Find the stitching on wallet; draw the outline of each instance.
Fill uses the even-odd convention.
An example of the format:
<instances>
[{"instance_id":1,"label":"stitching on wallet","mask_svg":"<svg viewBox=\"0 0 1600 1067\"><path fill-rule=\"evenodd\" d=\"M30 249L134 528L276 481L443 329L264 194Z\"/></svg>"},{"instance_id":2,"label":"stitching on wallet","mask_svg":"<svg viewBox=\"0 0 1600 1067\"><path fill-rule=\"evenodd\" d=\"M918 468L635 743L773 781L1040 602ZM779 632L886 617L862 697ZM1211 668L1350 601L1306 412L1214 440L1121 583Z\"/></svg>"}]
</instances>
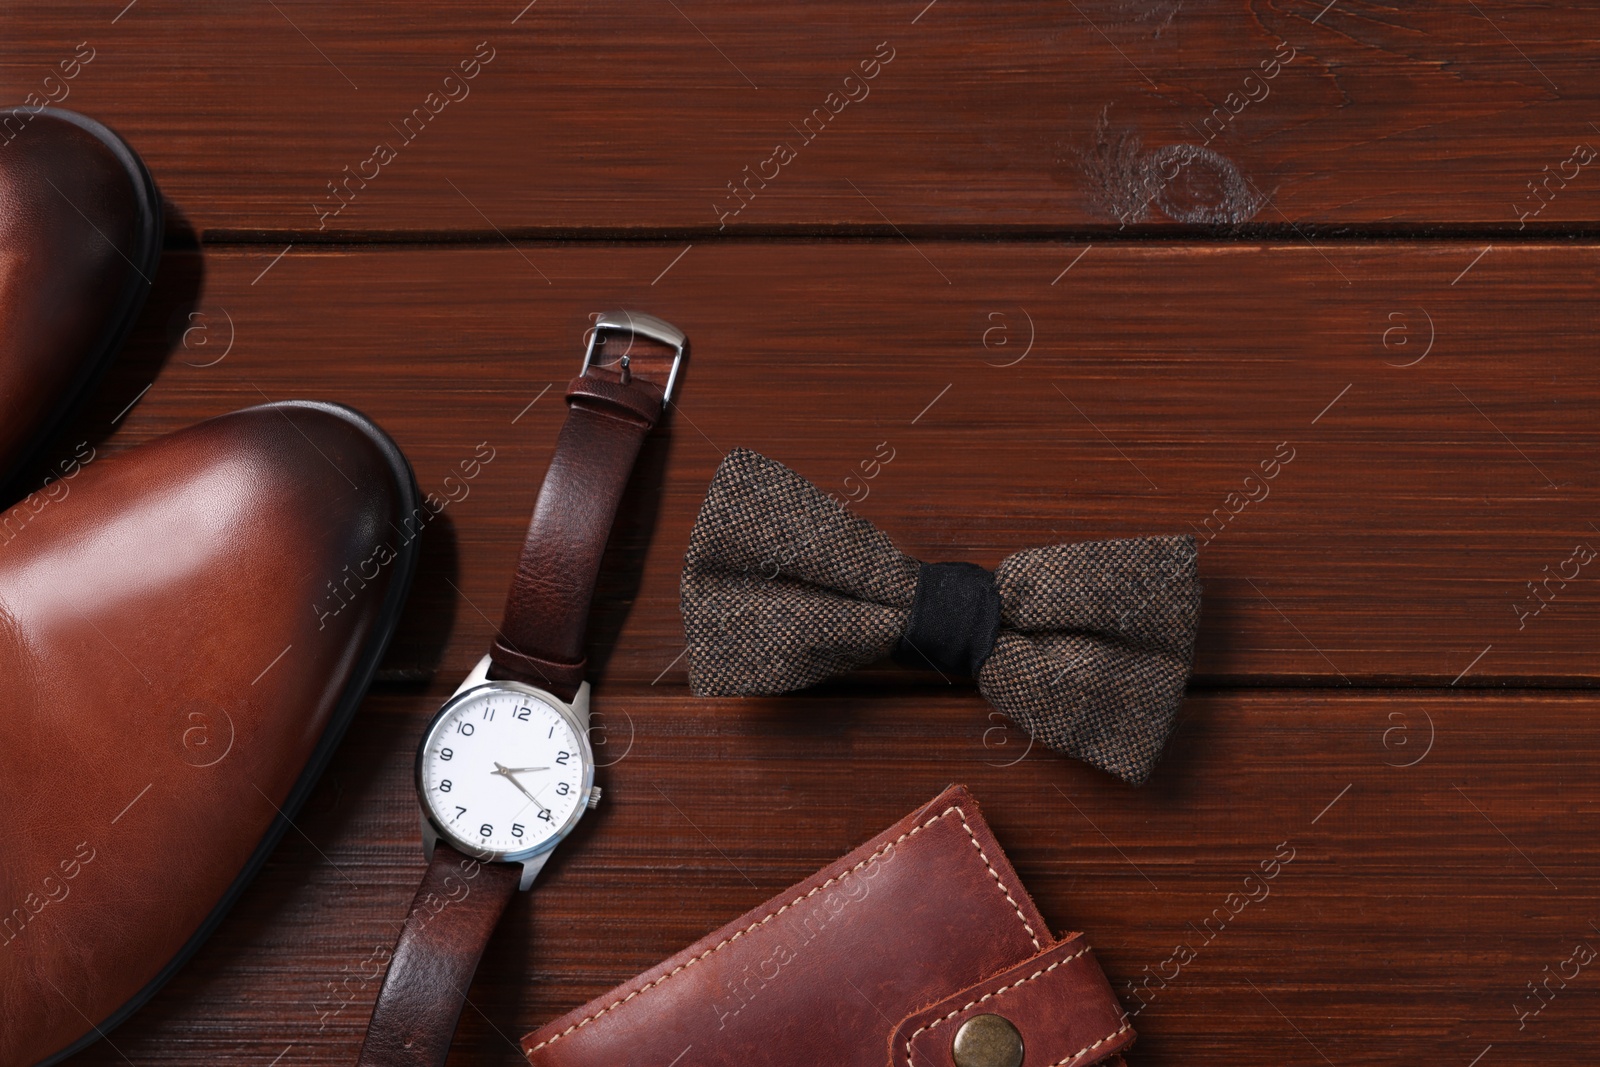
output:
<instances>
[{"instance_id":1,"label":"stitching on wallet","mask_svg":"<svg viewBox=\"0 0 1600 1067\"><path fill-rule=\"evenodd\" d=\"M541 1042L524 1054L531 1063L533 1054L657 986L689 967L707 958L746 934L750 933L883 855L901 842L913 836L954 812L959 814L961 823L986 868L1007 900L1011 904L1037 950L1042 950L1036 935L1020 908L989 861L959 806L951 805L942 812L904 833L846 871L832 877L805 893L649 983Z\"/></svg>"},{"instance_id":2,"label":"stitching on wallet","mask_svg":"<svg viewBox=\"0 0 1600 1067\"><path fill-rule=\"evenodd\" d=\"M1048 966L1040 969L1028 976L994 990L979 997L914 1031L906 1041L906 1055L908 1063L913 1061L912 1045L918 1036L935 1028L978 1005L1039 978L1066 964L1070 963L1087 954L1091 948L1086 945L1073 955L1056 961ZM1087 1050L1087 1048L1060 1062L1064 1063Z\"/></svg>"},{"instance_id":3,"label":"stitching on wallet","mask_svg":"<svg viewBox=\"0 0 1600 1067\"><path fill-rule=\"evenodd\" d=\"M1117 1037L1131 1030L1131 1024L1124 1023L1118 1030L1086 1046L1075 1053L1051 1065L1051 1067L1063 1067L1084 1054Z\"/></svg>"},{"instance_id":4,"label":"stitching on wallet","mask_svg":"<svg viewBox=\"0 0 1600 1067\"><path fill-rule=\"evenodd\" d=\"M964 812L960 812L963 827L968 832L971 843L1007 901L1012 905L1015 912L1028 934L1036 951L1042 951L1043 947L1040 943L1035 932L1022 912L1019 906L988 859L971 828L966 821Z\"/></svg>"}]
</instances>

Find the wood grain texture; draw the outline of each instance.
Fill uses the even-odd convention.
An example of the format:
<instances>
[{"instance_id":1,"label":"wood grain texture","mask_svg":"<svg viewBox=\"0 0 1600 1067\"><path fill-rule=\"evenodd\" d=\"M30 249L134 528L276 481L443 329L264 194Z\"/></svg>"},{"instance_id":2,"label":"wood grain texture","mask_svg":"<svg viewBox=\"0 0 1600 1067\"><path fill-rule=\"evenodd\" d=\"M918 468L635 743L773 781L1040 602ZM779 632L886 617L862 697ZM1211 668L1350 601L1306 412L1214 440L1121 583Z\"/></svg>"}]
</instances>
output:
<instances>
[{"instance_id":1,"label":"wood grain texture","mask_svg":"<svg viewBox=\"0 0 1600 1067\"><path fill-rule=\"evenodd\" d=\"M130 138L193 228L207 235L543 232L574 229L950 229L1262 226L1591 229L1600 211L1600 181L1573 151L1600 142L1593 68L1600 54L1588 9L1549 1L1409 4L1308 0L1184 4L1175 0L1087 0L1067 6L1010 2L577 5L519 0L434 6L385 2L354 9L287 0L271 5L80 1L9 12L0 90L13 101L53 99L104 119ZM445 83L483 41L491 59L470 82ZM845 83L883 44L893 58L868 80Z\"/></svg>"},{"instance_id":2,"label":"wood grain texture","mask_svg":"<svg viewBox=\"0 0 1600 1067\"><path fill-rule=\"evenodd\" d=\"M442 579L423 586L424 603L454 619L452 672L487 642L563 412L563 384L577 369L586 315L613 304L646 307L685 327L694 345L672 425L650 445L639 497L616 535L596 618L595 654L609 685L683 679L677 583L688 532L717 461L735 444L763 451L846 499L915 557L996 563L1012 551L1058 541L1195 531L1206 589L1196 670L1201 684L1594 684L1600 605L1577 545L1600 545L1595 447L1600 381L1575 355L1596 341L1585 295L1600 281L1600 252L1588 245L1496 248L1451 285L1482 250L1468 245L1212 246L857 242L802 245L762 242L695 247L667 246L544 245L474 249L246 252L171 257L133 350L63 447L107 424L143 390L106 446L114 448L267 398L312 397L354 404L389 429L412 459L423 490L447 496L447 478L485 442L496 456L445 510L440 560L464 601ZM862 473L885 441L894 458L869 481ZM394 667L426 669L426 653L402 648Z\"/></svg>"},{"instance_id":3,"label":"wood grain texture","mask_svg":"<svg viewBox=\"0 0 1600 1067\"><path fill-rule=\"evenodd\" d=\"M688 329L695 344L673 421L650 445L612 545L591 631L607 802L506 922L488 954L457 1042L456 1063L512 1062L519 1034L648 966L862 841L955 779L971 784L1051 922L1088 930L1144 1034L1136 1063L1287 1063L1383 1063L1403 1054L1464 1064L1490 1043L1563 1064L1587 1049L1600 1009L1585 972L1519 1031L1527 987L1597 934L1592 699L1578 694L1458 693L1473 685L1594 683L1595 604L1585 570L1519 631L1512 606L1527 582L1593 539L1596 380L1574 355L1593 343L1586 303L1600 260L1592 246L1476 247L1449 243L1306 246L1095 245L1008 243L724 243L682 251L680 245L535 244L484 249L216 250L170 257L139 337L68 439L103 433L106 452L264 397L313 396L357 404L395 434L434 493L487 441L496 454L432 528L389 675L422 680L372 697L305 816L216 938L156 1002L112 1038L132 1061L338 1063L352 1059L374 994L372 954L390 944L421 869L409 768L420 728L489 642L590 311L612 304L646 306ZM857 508L918 556L996 561L1010 550L1051 540L1179 531L1200 523L1288 440L1295 457L1200 550L1207 590L1197 688L1168 757L1143 791L1037 750L967 691L887 668L787 699L695 700L685 690L676 583L688 529L722 450L743 443L786 461L842 497L868 487ZM1229 902L1287 840L1296 857L1234 918ZM845 482L884 440L896 455L872 480ZM1377 693L1202 687L1417 685ZM106 1044L80 1062L121 1062Z\"/></svg>"},{"instance_id":4,"label":"wood grain texture","mask_svg":"<svg viewBox=\"0 0 1600 1067\"><path fill-rule=\"evenodd\" d=\"M450 1062L514 1064L519 1035L642 970L847 851L956 780L970 785L1028 889L1055 930L1085 930L1141 1032L1132 1063L1315 1063L1468 1062L1487 1046L1522 1063L1581 1063L1600 1024L1600 984L1584 970L1520 1028L1517 1013L1538 1005L1526 991L1582 944L1600 945L1596 841L1600 838L1592 700L1571 694L1342 694L1269 691L1200 694L1186 701L1184 723L1151 786L1139 790L1039 749L1023 755L1022 738L991 733L979 700L934 690L866 698L850 691L752 700L699 700L668 681L652 690L597 689L605 804L560 851L533 894L515 901L480 969ZM369 700L309 807L218 934L149 1007L78 1063L143 1063L350 1063L377 988L362 963L391 944L422 869L410 768L417 736L451 683L444 679L427 691L386 692ZM1179 944L1194 958L1170 963Z\"/></svg>"},{"instance_id":5,"label":"wood grain texture","mask_svg":"<svg viewBox=\"0 0 1600 1067\"><path fill-rule=\"evenodd\" d=\"M1051 925L1086 930L1142 1036L1130 1064L1586 1063L1600 1022L1600 976L1571 972L1576 945L1600 947L1593 700L1600 516L1593 295L1600 280L1600 95L1593 13L1547 0L1404 4L1338 0L823 3L331 5L76 1L7 10L0 90L12 103L49 99L112 124L145 156L168 201L170 251L134 340L57 448L90 440L102 456L262 399L317 398L355 405L390 430L445 509L427 529L415 592L382 676L310 803L216 936L146 1009L73 1063L332 1064L353 1062L393 939L423 870L410 768L423 725L489 642L593 312L633 305L682 325L695 344L677 408L647 448L608 553L590 634L604 803L506 917L474 984L451 1063L515 1063L520 1034L623 981L862 842L954 780L967 782ZM787 698L700 701L687 693L676 588L686 537L716 463L735 444L759 449L836 493L920 559L984 562L1048 542L1194 531L1206 588L1195 679L1167 757L1140 791L1029 744L967 689L885 666Z\"/></svg>"}]
</instances>

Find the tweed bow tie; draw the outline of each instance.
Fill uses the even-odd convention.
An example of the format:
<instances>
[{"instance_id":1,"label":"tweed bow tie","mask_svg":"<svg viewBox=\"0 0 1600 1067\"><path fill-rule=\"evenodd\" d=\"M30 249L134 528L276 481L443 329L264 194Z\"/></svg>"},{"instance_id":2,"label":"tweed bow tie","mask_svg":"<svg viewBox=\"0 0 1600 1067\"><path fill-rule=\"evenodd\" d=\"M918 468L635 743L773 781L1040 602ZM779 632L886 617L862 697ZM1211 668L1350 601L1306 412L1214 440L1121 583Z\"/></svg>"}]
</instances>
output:
<instances>
[{"instance_id":1,"label":"tweed bow tie","mask_svg":"<svg viewBox=\"0 0 1600 1067\"><path fill-rule=\"evenodd\" d=\"M922 563L899 552L884 534L834 501L794 471L752 451L735 448L719 466L692 532L681 585L691 687L697 695L771 694L795 690L886 657L976 679L981 695L1039 741L1138 785L1147 778L1171 729L1190 667L1200 599L1194 538L1179 536L1090 542L1026 550L1006 558L993 573L968 563Z\"/></svg>"}]
</instances>

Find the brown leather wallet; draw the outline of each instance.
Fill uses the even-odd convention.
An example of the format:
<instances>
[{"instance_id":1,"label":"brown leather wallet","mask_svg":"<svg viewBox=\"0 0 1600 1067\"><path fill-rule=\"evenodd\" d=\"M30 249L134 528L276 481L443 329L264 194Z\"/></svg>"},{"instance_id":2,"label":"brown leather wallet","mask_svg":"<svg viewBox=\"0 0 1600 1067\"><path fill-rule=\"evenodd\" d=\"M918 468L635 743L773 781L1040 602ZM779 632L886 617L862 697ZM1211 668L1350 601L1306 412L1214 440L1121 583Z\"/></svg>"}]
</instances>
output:
<instances>
[{"instance_id":1,"label":"brown leather wallet","mask_svg":"<svg viewBox=\"0 0 1600 1067\"><path fill-rule=\"evenodd\" d=\"M1030 1067L1067 1067L1118 1062L1136 1035L1081 933L1053 938L964 786L952 786L928 804L837 862L618 988L523 1037L522 1050L536 1067L657 1067L680 1062L697 1066L964 1067L973 1064L1026 1064Z\"/></svg>"}]
</instances>

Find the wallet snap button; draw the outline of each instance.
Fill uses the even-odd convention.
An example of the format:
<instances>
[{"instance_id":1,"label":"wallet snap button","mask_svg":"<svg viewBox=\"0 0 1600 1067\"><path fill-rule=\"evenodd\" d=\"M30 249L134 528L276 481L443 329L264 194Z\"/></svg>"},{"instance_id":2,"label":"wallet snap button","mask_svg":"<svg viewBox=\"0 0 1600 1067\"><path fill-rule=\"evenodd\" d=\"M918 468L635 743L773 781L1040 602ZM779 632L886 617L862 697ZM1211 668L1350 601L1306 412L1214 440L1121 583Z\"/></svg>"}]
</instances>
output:
<instances>
[{"instance_id":1,"label":"wallet snap button","mask_svg":"<svg viewBox=\"0 0 1600 1067\"><path fill-rule=\"evenodd\" d=\"M1024 1056L1022 1035L1010 1021L996 1014L981 1014L968 1019L957 1030L952 1043L952 1054L956 1067L1021 1067Z\"/></svg>"}]
</instances>

